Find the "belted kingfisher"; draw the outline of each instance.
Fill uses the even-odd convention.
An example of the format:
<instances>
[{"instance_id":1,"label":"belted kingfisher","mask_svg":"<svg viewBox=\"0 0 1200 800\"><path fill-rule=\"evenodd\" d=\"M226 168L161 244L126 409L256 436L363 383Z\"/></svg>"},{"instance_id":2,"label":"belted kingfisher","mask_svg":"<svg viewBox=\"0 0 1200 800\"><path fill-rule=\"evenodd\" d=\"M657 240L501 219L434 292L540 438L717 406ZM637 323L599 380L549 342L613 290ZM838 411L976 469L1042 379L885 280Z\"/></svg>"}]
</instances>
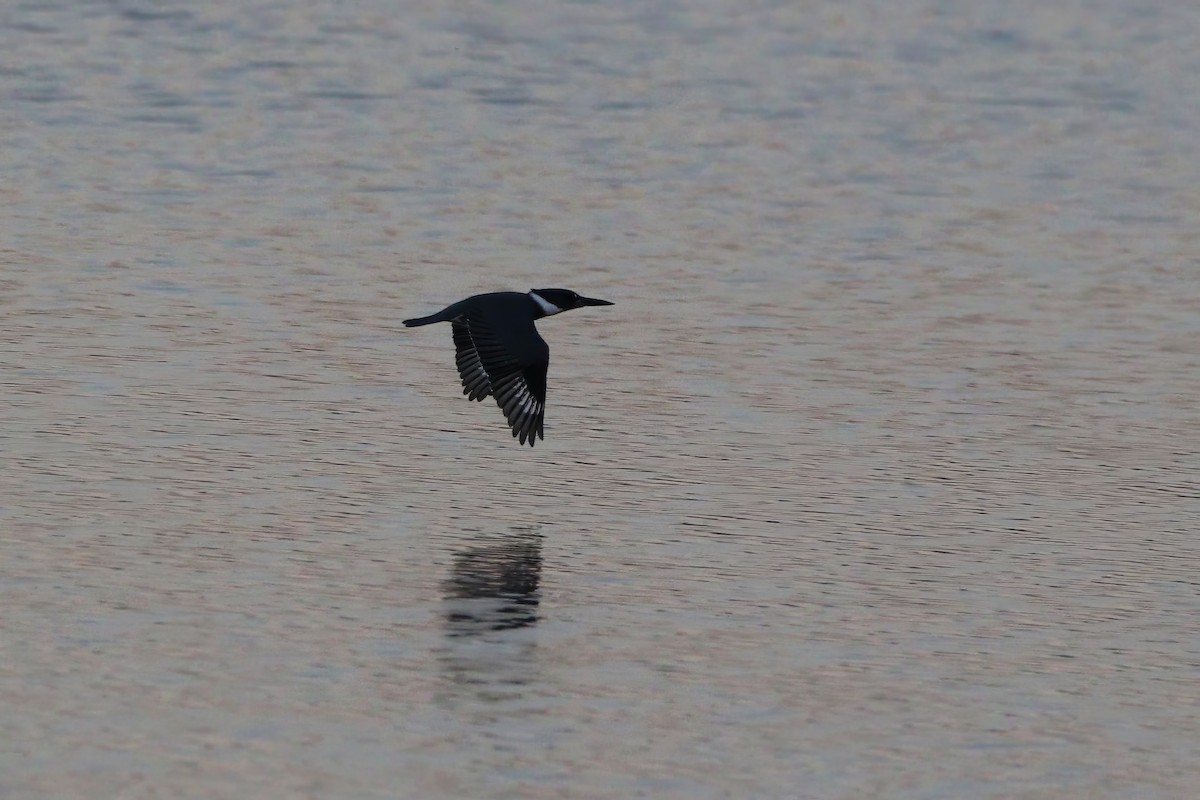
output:
<instances>
[{"instance_id":1,"label":"belted kingfisher","mask_svg":"<svg viewBox=\"0 0 1200 800\"><path fill-rule=\"evenodd\" d=\"M459 301L432 315L402 321L406 327L416 327L449 320L456 349L456 361L465 396L480 401L491 395L504 413L514 436L533 447L538 436L544 439L543 428L549 349L534 325L535 320L579 307L614 305L608 301L583 297L570 289L549 288L532 290L528 293L502 292L478 295Z\"/></svg>"}]
</instances>

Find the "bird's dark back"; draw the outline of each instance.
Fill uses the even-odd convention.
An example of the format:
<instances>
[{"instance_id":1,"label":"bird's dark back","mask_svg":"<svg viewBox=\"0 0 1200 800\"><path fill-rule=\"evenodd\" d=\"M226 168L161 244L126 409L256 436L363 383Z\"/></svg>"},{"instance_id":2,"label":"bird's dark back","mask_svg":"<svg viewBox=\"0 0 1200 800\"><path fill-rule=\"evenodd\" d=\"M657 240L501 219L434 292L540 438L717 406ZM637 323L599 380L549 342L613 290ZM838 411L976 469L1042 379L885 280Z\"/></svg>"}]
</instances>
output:
<instances>
[{"instance_id":1,"label":"bird's dark back","mask_svg":"<svg viewBox=\"0 0 1200 800\"><path fill-rule=\"evenodd\" d=\"M532 322L542 311L528 294L517 292L498 292L469 298L463 302L465 312L481 314L512 356L524 365L542 362L548 359L549 349Z\"/></svg>"}]
</instances>

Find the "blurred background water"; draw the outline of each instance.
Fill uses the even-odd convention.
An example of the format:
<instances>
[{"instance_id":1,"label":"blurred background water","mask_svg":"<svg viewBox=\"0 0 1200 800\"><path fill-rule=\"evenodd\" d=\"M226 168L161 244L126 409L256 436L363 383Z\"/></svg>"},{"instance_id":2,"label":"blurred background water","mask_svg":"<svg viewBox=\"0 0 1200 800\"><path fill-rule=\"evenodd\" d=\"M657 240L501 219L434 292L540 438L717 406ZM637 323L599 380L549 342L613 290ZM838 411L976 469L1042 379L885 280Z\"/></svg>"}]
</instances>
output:
<instances>
[{"instance_id":1,"label":"blurred background water","mask_svg":"<svg viewBox=\"0 0 1200 800\"><path fill-rule=\"evenodd\" d=\"M19 0L0 8L0 451L0 797L605 798L1187 798L1200 778L1199 500L1200 6L1165 2L546 2ZM497 409L461 399L448 329L404 330L398 322L476 292L561 285L617 303L544 321L552 352L545 442L531 451L513 442Z\"/></svg>"}]
</instances>

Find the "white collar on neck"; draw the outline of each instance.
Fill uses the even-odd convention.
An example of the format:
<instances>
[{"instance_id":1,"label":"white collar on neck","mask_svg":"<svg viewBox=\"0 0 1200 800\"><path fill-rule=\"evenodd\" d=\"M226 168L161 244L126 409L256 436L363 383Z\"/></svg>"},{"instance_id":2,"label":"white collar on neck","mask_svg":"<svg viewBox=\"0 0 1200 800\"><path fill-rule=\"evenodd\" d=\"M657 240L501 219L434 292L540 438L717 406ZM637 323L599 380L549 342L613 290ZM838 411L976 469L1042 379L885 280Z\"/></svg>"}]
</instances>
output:
<instances>
[{"instance_id":1,"label":"white collar on neck","mask_svg":"<svg viewBox=\"0 0 1200 800\"><path fill-rule=\"evenodd\" d=\"M546 300L535 292L530 290L529 294L540 307L547 316L560 313L564 310Z\"/></svg>"}]
</instances>

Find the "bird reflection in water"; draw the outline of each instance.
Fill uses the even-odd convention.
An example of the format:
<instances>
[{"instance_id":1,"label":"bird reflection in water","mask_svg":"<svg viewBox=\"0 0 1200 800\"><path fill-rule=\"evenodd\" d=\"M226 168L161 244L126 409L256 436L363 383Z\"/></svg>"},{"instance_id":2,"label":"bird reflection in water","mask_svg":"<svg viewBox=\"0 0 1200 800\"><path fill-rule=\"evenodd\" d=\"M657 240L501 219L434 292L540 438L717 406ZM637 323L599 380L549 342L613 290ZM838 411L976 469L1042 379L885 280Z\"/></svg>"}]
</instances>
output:
<instances>
[{"instance_id":1,"label":"bird reflection in water","mask_svg":"<svg viewBox=\"0 0 1200 800\"><path fill-rule=\"evenodd\" d=\"M477 547L455 554L450 576L444 585L446 629L448 637L474 636L486 633L528 627L537 623L538 615L542 536L532 532L520 532L500 542Z\"/></svg>"},{"instance_id":2,"label":"bird reflection in water","mask_svg":"<svg viewBox=\"0 0 1200 800\"><path fill-rule=\"evenodd\" d=\"M495 701L519 697L536 672L535 655L536 642L531 634L539 619L542 535L533 531L516 531L502 538L489 537L475 546L454 555L449 577L443 584L445 646L442 650L441 661L452 686L469 691L480 699Z\"/></svg>"}]
</instances>

